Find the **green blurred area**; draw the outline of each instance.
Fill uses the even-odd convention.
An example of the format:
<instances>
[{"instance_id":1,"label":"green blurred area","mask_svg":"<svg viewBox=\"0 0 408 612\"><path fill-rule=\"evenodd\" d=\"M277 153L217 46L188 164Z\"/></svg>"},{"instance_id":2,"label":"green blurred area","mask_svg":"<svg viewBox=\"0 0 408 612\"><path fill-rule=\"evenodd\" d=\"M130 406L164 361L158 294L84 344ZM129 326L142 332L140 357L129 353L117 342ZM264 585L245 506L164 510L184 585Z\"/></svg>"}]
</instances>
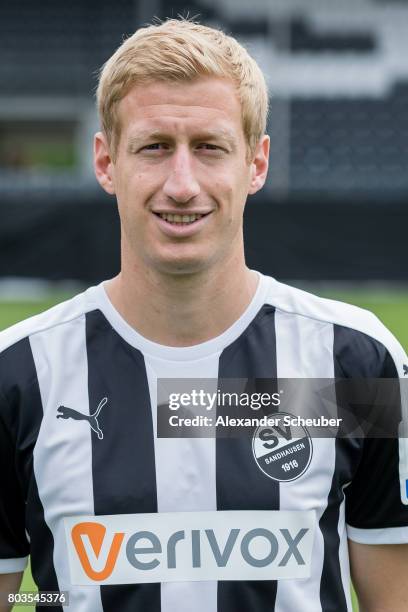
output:
<instances>
[{"instance_id":1,"label":"green blurred area","mask_svg":"<svg viewBox=\"0 0 408 612\"><path fill-rule=\"evenodd\" d=\"M383 291L375 293L362 290L346 291L331 290L327 289L315 291L323 296L351 303L374 312L380 319L394 334L406 350L408 350L408 292L391 292ZM71 296L63 294L51 296L47 299L42 301L14 301L0 302L0 329L3 329L25 318L43 311L55 304ZM31 591L36 590L29 567L24 574L21 590ZM358 606L353 592L353 600L354 610L358 612ZM25 606L24 609L28 612L33 612L35 608Z\"/></svg>"},{"instance_id":2,"label":"green blurred area","mask_svg":"<svg viewBox=\"0 0 408 612\"><path fill-rule=\"evenodd\" d=\"M327 290L317 292L322 296L350 303L373 312L386 326L392 332L402 345L406 352L408 352L408 291L390 292L383 291L373 292L368 292L363 290L353 291L333 291Z\"/></svg>"},{"instance_id":3,"label":"green blurred area","mask_svg":"<svg viewBox=\"0 0 408 612\"><path fill-rule=\"evenodd\" d=\"M32 121L28 118L20 119L0 118L0 166L4 169L14 169L39 172L72 171L78 163L78 150L77 135L78 123L68 119L64 121L54 120L50 117L42 120L38 118Z\"/></svg>"}]
</instances>

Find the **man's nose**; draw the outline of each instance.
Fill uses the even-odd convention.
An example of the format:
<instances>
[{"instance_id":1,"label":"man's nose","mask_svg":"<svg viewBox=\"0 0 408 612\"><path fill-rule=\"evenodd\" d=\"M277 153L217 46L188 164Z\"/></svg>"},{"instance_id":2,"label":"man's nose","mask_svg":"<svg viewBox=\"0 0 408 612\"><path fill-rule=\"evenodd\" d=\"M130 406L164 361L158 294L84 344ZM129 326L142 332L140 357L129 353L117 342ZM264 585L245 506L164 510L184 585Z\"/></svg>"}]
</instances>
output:
<instances>
[{"instance_id":1,"label":"man's nose","mask_svg":"<svg viewBox=\"0 0 408 612\"><path fill-rule=\"evenodd\" d=\"M200 187L194 175L193 166L193 161L191 158L191 154L185 147L173 153L169 173L163 188L164 194L176 202L186 203L196 196L200 193Z\"/></svg>"}]
</instances>

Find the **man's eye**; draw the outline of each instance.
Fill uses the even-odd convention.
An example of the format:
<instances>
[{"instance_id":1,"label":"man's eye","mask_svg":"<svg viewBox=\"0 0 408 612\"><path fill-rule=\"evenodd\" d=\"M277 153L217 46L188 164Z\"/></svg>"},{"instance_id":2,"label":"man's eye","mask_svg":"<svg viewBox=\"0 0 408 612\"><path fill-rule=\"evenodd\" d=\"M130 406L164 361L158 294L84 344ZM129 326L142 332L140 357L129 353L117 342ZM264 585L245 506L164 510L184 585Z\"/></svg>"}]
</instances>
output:
<instances>
[{"instance_id":1,"label":"man's eye","mask_svg":"<svg viewBox=\"0 0 408 612\"><path fill-rule=\"evenodd\" d=\"M165 146L164 143L152 143L142 148L145 150L158 150L159 148L160 147Z\"/></svg>"},{"instance_id":2,"label":"man's eye","mask_svg":"<svg viewBox=\"0 0 408 612\"><path fill-rule=\"evenodd\" d=\"M208 143L200 143L199 147L204 147L208 149L209 150L216 150L220 148L216 145Z\"/></svg>"}]
</instances>

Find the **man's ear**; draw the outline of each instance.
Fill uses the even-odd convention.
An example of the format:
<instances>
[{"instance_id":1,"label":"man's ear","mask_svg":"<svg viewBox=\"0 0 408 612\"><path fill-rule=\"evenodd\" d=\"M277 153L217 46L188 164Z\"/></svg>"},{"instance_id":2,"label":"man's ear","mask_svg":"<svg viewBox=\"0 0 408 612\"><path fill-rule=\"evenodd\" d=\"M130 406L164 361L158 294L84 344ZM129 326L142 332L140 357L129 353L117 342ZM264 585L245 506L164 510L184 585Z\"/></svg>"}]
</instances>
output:
<instances>
[{"instance_id":1,"label":"man's ear","mask_svg":"<svg viewBox=\"0 0 408 612\"><path fill-rule=\"evenodd\" d=\"M270 138L268 135L264 135L259 142L257 146L254 158L251 164L251 179L248 194L254 194L262 188L266 180L268 170L269 160Z\"/></svg>"},{"instance_id":2,"label":"man's ear","mask_svg":"<svg viewBox=\"0 0 408 612\"><path fill-rule=\"evenodd\" d=\"M99 183L106 192L112 195L115 194L113 175L113 165L106 137L102 132L97 132L94 137L94 169L96 177Z\"/></svg>"}]
</instances>

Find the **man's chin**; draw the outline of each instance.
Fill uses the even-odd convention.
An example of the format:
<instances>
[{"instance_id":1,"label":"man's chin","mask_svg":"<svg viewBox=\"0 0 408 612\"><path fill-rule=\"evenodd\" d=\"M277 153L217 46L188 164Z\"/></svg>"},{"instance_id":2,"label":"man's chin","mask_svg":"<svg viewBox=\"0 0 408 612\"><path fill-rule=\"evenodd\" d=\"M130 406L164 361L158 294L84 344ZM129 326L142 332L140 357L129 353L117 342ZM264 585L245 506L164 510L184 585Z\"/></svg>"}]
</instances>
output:
<instances>
[{"instance_id":1,"label":"man's chin","mask_svg":"<svg viewBox=\"0 0 408 612\"><path fill-rule=\"evenodd\" d=\"M162 274L172 276L187 276L201 273L208 269L211 265L211 260L200 258L168 258L170 259L165 259L155 262L152 267Z\"/></svg>"}]
</instances>

